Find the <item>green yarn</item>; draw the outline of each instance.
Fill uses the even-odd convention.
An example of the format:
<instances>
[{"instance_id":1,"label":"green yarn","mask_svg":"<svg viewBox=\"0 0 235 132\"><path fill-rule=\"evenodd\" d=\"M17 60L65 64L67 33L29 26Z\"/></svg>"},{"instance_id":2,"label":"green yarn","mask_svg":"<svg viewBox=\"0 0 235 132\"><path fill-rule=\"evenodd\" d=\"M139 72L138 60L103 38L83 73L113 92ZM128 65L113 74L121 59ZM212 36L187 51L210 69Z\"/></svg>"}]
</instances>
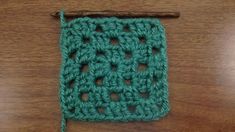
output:
<instances>
[{"instance_id":1,"label":"green yarn","mask_svg":"<svg viewBox=\"0 0 235 132\"><path fill-rule=\"evenodd\" d=\"M144 121L153 120L157 120L167 114L169 110L167 73L168 67L167 63L165 31L158 19L146 18L138 18L122 19L113 17L105 18L89 18L87 17L77 18L67 23L61 11L61 27L60 46L62 54L62 62L60 76L60 100L62 115L61 131L65 131L66 124L66 120L69 119L84 121L123 121L121 122L140 120Z\"/></svg>"}]
</instances>

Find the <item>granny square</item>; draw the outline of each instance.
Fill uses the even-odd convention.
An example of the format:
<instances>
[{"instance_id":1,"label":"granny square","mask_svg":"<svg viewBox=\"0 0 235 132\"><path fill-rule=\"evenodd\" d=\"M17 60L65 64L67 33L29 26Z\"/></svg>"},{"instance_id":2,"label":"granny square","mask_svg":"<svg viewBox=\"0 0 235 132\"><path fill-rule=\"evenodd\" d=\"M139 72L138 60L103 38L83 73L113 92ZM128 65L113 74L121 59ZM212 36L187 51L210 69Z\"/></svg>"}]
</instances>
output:
<instances>
[{"instance_id":1,"label":"granny square","mask_svg":"<svg viewBox=\"0 0 235 132\"><path fill-rule=\"evenodd\" d=\"M61 25L60 47L62 55L62 62L60 76L60 101L63 120L72 119L72 120L93 121L129 121L140 120L144 121L151 120L156 120L167 114L169 110L167 72L168 68L167 59L165 30L158 19L150 18L118 18L114 17L102 18L95 18L83 17L74 19L66 23L62 15ZM62 129L66 125L62 122Z\"/></svg>"}]
</instances>

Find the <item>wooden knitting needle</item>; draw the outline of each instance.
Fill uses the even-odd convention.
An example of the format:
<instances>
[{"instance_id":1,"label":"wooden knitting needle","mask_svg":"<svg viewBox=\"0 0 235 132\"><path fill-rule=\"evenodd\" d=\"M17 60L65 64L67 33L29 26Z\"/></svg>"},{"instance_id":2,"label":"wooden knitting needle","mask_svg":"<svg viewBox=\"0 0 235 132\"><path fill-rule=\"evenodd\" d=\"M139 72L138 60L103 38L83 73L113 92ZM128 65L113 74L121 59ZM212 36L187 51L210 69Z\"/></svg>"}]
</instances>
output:
<instances>
[{"instance_id":1,"label":"wooden knitting needle","mask_svg":"<svg viewBox=\"0 0 235 132\"><path fill-rule=\"evenodd\" d=\"M80 10L78 11L74 11L64 12L64 16L67 17L86 17L84 16L91 17L114 17L125 18L129 17L134 18L144 17L159 18L178 18L180 16L180 12L149 12L131 11L116 11L110 10L98 11ZM51 16L55 17L59 17L59 11L58 11L51 13Z\"/></svg>"}]
</instances>

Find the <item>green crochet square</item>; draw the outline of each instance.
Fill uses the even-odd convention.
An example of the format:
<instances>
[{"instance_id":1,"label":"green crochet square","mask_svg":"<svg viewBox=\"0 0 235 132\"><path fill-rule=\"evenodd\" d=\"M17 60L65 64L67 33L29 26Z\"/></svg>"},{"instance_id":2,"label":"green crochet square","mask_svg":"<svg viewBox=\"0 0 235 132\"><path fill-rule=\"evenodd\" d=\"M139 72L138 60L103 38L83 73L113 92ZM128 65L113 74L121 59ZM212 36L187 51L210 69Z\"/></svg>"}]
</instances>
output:
<instances>
[{"instance_id":1,"label":"green crochet square","mask_svg":"<svg viewBox=\"0 0 235 132\"><path fill-rule=\"evenodd\" d=\"M92 18L84 17L75 19L69 22L62 21L60 43L62 55L62 63L60 77L60 95L61 107L64 118L68 119L92 121L99 121L103 120L114 121L152 120L156 120L165 115L169 111L168 94L167 69L166 40L164 28L160 23L158 19L150 19L136 18L122 19L113 17L107 18Z\"/></svg>"}]
</instances>

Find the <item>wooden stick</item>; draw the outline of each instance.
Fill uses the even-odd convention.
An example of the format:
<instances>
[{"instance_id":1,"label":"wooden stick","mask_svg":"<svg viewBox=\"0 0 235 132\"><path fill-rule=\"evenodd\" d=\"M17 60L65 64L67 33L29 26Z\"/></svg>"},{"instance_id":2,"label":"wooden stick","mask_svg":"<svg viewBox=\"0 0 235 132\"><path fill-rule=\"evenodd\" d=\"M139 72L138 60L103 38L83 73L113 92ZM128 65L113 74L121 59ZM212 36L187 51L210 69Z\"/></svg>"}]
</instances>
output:
<instances>
[{"instance_id":1,"label":"wooden stick","mask_svg":"<svg viewBox=\"0 0 235 132\"><path fill-rule=\"evenodd\" d=\"M147 12L129 11L115 11L111 10L97 11L79 10L80 11L75 11L65 12L64 15L66 17L99 17L114 17L125 18L129 17L133 18L146 17L144 18L148 17L165 18L178 18L180 16L180 12ZM51 13L51 16L55 17L59 17L59 11L58 11Z\"/></svg>"}]
</instances>

